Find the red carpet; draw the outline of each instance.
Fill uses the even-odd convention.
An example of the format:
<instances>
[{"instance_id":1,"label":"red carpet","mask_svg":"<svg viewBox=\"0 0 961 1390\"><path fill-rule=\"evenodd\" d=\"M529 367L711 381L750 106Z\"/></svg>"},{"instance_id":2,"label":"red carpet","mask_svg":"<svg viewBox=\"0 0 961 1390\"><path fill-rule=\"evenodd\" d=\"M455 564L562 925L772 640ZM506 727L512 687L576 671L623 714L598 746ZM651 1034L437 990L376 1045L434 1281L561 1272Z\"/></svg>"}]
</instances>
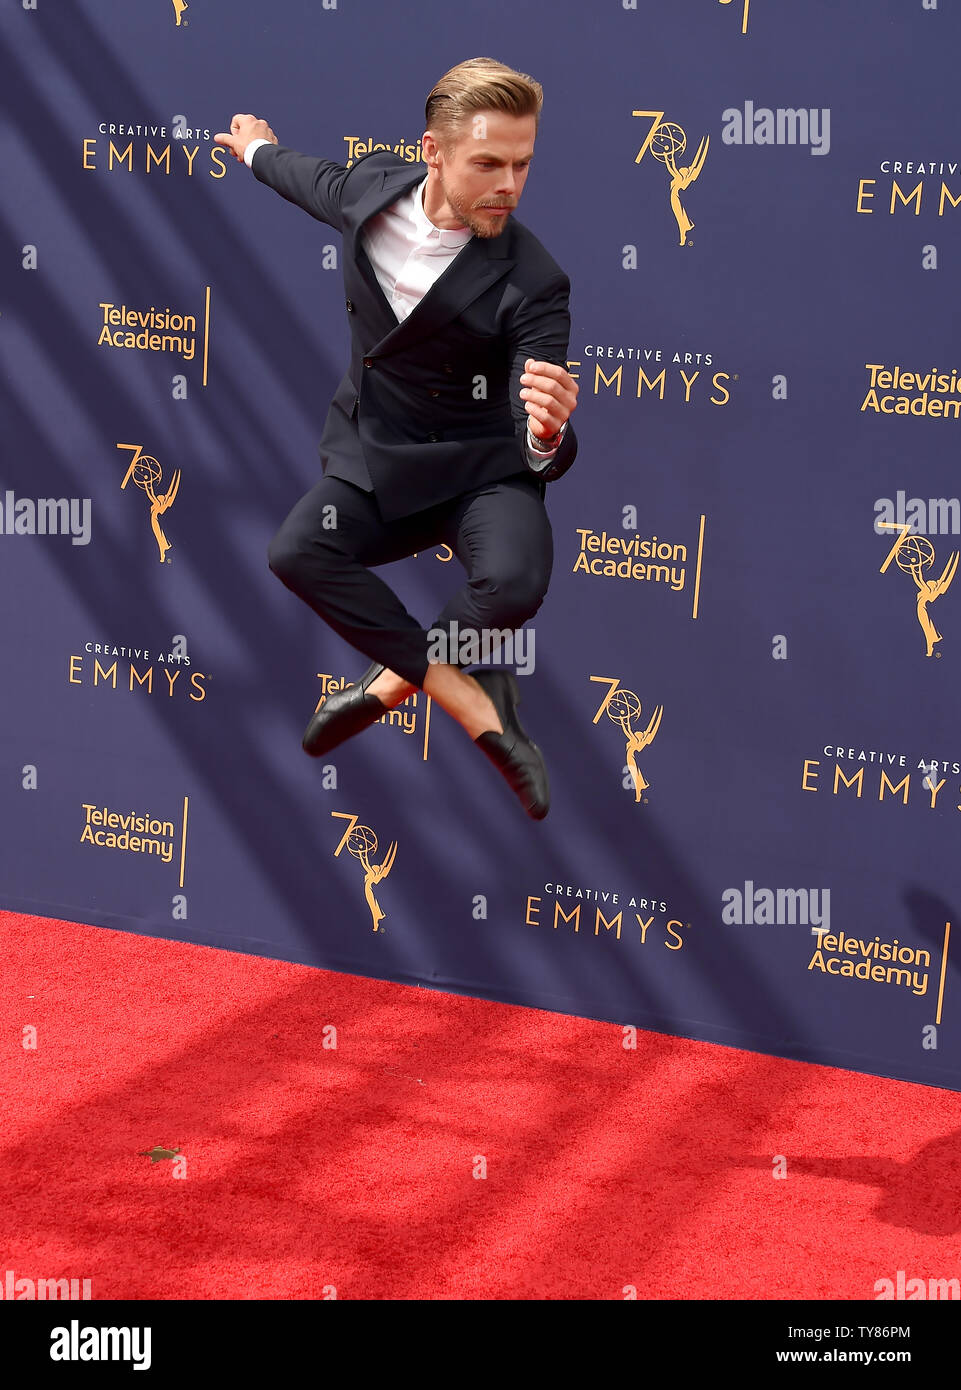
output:
<instances>
[{"instance_id":1,"label":"red carpet","mask_svg":"<svg viewBox=\"0 0 961 1390\"><path fill-rule=\"evenodd\" d=\"M83 926L0 913L4 966L0 1127L6 1199L0 1212L0 1276L91 1279L93 1299L307 1299L335 1287L337 1299L622 1299L631 1285L640 1299L873 1299L879 1278L959 1278L961 1095L641 1032L631 1052L614 1026ZM186 1176L139 1153L159 1145L181 1149ZM325 1025L337 1028L337 1050L323 1047ZM37 1028L36 1050L21 1046L27 1025ZM776 1155L786 1158L787 1178L772 1178Z\"/></svg>"}]
</instances>

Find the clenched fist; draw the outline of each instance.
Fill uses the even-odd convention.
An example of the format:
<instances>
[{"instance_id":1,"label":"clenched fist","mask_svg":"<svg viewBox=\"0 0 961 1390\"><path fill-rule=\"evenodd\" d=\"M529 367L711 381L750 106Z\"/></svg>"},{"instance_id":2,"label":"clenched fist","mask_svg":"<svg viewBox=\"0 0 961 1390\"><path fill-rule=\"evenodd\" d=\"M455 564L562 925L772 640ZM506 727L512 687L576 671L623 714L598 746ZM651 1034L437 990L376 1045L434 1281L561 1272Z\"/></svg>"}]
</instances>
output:
<instances>
[{"instance_id":1,"label":"clenched fist","mask_svg":"<svg viewBox=\"0 0 961 1390\"><path fill-rule=\"evenodd\" d=\"M228 148L239 162L243 163L245 149L250 142L256 139L266 139L273 143L279 143L277 137L266 122L249 114L236 114L231 120L230 133L222 132L214 135L214 141Z\"/></svg>"},{"instance_id":2,"label":"clenched fist","mask_svg":"<svg viewBox=\"0 0 961 1390\"><path fill-rule=\"evenodd\" d=\"M519 393L528 415L528 427L533 437L540 439L552 438L568 420L576 407L579 390L578 384L565 369L554 364L529 359L525 364L525 372L520 378L523 388Z\"/></svg>"}]
</instances>

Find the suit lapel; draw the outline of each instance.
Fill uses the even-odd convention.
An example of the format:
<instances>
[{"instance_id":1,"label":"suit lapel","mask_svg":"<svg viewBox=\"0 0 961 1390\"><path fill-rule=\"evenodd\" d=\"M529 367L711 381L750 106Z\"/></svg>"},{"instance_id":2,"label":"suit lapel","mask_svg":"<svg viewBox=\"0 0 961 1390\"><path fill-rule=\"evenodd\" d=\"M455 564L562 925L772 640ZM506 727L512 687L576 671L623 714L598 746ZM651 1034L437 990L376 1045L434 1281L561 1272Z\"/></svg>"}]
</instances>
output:
<instances>
[{"instance_id":1,"label":"suit lapel","mask_svg":"<svg viewBox=\"0 0 961 1390\"><path fill-rule=\"evenodd\" d=\"M361 243L362 226L424 179L423 171L414 166L404 164L384 171L382 180L374 182L356 205L355 216L354 253L358 267L388 316L391 327L371 351L383 354L397 351L432 333L458 315L464 308L505 274L516 262L509 249L513 239L510 221L500 236L493 238L472 237L438 278L412 312L400 324L384 294Z\"/></svg>"},{"instance_id":2,"label":"suit lapel","mask_svg":"<svg viewBox=\"0 0 961 1390\"><path fill-rule=\"evenodd\" d=\"M373 180L352 211L354 260L384 318L383 330L388 334L397 324L397 316L384 294L362 243L363 225L384 210L423 179L424 175L417 167L405 163L381 171L381 177Z\"/></svg>"},{"instance_id":3,"label":"suit lapel","mask_svg":"<svg viewBox=\"0 0 961 1390\"><path fill-rule=\"evenodd\" d=\"M515 263L504 247L495 247L495 242L507 243L511 234L506 230L497 239L472 238L460 251L410 314L387 334L372 350L378 353L391 353L405 348L436 331L451 320L506 273Z\"/></svg>"},{"instance_id":4,"label":"suit lapel","mask_svg":"<svg viewBox=\"0 0 961 1390\"><path fill-rule=\"evenodd\" d=\"M352 219L355 224L355 236L359 237L363 224L389 206L416 184L420 183L426 175L420 166L402 163L396 166L382 170L380 179L374 178L352 211Z\"/></svg>"}]
</instances>

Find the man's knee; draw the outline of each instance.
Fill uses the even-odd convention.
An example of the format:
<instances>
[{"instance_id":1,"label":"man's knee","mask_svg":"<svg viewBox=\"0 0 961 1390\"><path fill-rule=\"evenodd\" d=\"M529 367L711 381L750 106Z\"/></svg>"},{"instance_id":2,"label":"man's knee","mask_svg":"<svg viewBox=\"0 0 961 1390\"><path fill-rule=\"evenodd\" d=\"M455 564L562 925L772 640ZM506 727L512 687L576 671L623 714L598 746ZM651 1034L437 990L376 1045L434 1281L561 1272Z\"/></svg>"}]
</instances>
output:
<instances>
[{"instance_id":1,"label":"man's knee","mask_svg":"<svg viewBox=\"0 0 961 1390\"><path fill-rule=\"evenodd\" d=\"M529 569L521 570L507 569L494 574L475 587L475 594L486 625L492 628L503 627L518 628L534 616L542 604L547 588L549 575L543 575Z\"/></svg>"},{"instance_id":2,"label":"man's knee","mask_svg":"<svg viewBox=\"0 0 961 1390\"><path fill-rule=\"evenodd\" d=\"M268 548L268 564L272 572L284 583L290 587L295 587L299 578L308 567L315 576L336 565L337 559L335 549L326 535L314 536L305 534L302 529L292 526L285 522L273 537Z\"/></svg>"}]
</instances>

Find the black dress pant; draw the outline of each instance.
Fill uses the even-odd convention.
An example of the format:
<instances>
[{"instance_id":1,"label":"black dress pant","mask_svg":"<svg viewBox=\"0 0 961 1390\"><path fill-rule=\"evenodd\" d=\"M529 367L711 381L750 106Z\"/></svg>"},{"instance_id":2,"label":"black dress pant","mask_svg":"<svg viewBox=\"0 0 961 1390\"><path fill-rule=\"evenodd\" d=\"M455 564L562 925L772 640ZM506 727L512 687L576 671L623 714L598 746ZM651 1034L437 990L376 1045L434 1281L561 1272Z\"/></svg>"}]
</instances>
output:
<instances>
[{"instance_id":1,"label":"black dress pant","mask_svg":"<svg viewBox=\"0 0 961 1390\"><path fill-rule=\"evenodd\" d=\"M519 475L485 485L434 507L391 522L383 522L373 495L337 478L324 478L295 505L270 544L268 559L272 571L355 649L421 688L429 668L430 634L406 609L388 585L370 570L444 542L466 569L467 581L452 597L430 627L447 631L456 620L459 633L518 629L538 611L549 584L553 558L552 533L538 480Z\"/></svg>"}]
</instances>

